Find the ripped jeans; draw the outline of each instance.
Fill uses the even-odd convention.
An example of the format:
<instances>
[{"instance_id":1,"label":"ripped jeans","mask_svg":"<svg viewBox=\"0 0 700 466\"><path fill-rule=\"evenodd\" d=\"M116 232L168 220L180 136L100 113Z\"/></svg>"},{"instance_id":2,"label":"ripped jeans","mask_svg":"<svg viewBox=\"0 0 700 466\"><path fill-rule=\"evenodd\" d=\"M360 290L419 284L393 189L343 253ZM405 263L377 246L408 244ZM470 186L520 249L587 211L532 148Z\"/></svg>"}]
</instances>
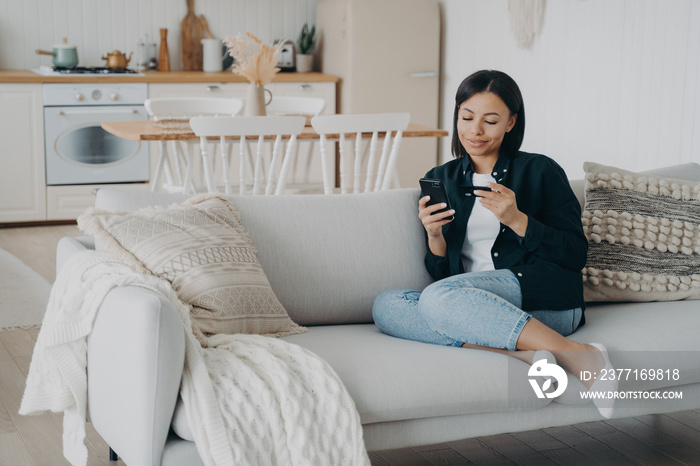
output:
<instances>
[{"instance_id":1,"label":"ripped jeans","mask_svg":"<svg viewBox=\"0 0 700 466\"><path fill-rule=\"evenodd\" d=\"M516 350L516 343L525 325L532 316L565 337L572 334L581 322L582 308L558 311L544 310L526 312L520 309L522 297L519 281L509 269L466 273L449 277L429 285L423 292L410 290L390 290L382 293L374 300L373 315L375 323L383 333L400 338L446 346L460 346L465 343L511 350Z\"/></svg>"}]
</instances>

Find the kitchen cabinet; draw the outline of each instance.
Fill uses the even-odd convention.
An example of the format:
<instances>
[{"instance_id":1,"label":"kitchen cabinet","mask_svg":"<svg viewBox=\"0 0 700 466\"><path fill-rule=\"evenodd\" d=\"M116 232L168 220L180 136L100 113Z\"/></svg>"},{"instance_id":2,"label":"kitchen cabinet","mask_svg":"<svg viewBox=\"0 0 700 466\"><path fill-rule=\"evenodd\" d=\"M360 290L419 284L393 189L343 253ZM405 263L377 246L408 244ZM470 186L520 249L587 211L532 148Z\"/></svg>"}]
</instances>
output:
<instances>
[{"instance_id":1,"label":"kitchen cabinet","mask_svg":"<svg viewBox=\"0 0 700 466\"><path fill-rule=\"evenodd\" d=\"M210 83L149 83L149 98L184 97L224 97L245 99L246 95L247 83L221 83L214 82ZM273 97L277 95L319 97L326 99L326 108L324 113L332 114L336 112L336 82L272 82L265 86L272 92Z\"/></svg>"},{"instance_id":2,"label":"kitchen cabinet","mask_svg":"<svg viewBox=\"0 0 700 466\"><path fill-rule=\"evenodd\" d=\"M225 83L149 83L149 98L188 97L214 97L237 98L245 99L248 83ZM304 141L299 143L296 166L294 168L290 182L290 187L306 190L321 186L323 179L321 169L319 142ZM287 96L324 98L327 102L323 114L336 114L336 82L272 82L265 86L272 93L273 99L277 96ZM152 142L150 150L151 158L151 173L155 172L159 151L157 144ZM238 180L238 163L231 163L231 179ZM195 175L199 171L199 167L195 165Z\"/></svg>"},{"instance_id":3,"label":"kitchen cabinet","mask_svg":"<svg viewBox=\"0 0 700 466\"><path fill-rule=\"evenodd\" d=\"M195 97L223 97L230 98L234 97L238 98L245 99L246 88L244 84L238 83L153 83L148 86L148 92L149 98Z\"/></svg>"},{"instance_id":4,"label":"kitchen cabinet","mask_svg":"<svg viewBox=\"0 0 700 466\"><path fill-rule=\"evenodd\" d=\"M0 88L0 140L2 144L0 155L0 223L9 222L29 222L46 220L46 195L44 154L42 84L1 83Z\"/></svg>"},{"instance_id":5,"label":"kitchen cabinet","mask_svg":"<svg viewBox=\"0 0 700 466\"><path fill-rule=\"evenodd\" d=\"M326 99L326 106L323 112L325 114L332 114L336 113L336 83L326 82L303 82L295 83L281 82L271 83L272 95L310 97L318 97Z\"/></svg>"}]
</instances>

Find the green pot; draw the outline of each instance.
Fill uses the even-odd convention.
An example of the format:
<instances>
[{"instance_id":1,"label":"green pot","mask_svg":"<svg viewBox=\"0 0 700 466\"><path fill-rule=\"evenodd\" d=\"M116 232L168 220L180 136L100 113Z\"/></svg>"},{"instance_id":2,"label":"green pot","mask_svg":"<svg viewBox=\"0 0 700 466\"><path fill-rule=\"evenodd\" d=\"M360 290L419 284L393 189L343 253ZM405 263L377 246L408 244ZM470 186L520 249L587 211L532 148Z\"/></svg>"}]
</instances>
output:
<instances>
[{"instance_id":1,"label":"green pot","mask_svg":"<svg viewBox=\"0 0 700 466\"><path fill-rule=\"evenodd\" d=\"M66 44L64 39L64 43L60 44L56 44L52 46L52 50L51 52L40 50L36 50L36 54L47 55L51 55L52 59L53 65L59 67L74 67L78 65L78 58L77 49L75 46Z\"/></svg>"}]
</instances>

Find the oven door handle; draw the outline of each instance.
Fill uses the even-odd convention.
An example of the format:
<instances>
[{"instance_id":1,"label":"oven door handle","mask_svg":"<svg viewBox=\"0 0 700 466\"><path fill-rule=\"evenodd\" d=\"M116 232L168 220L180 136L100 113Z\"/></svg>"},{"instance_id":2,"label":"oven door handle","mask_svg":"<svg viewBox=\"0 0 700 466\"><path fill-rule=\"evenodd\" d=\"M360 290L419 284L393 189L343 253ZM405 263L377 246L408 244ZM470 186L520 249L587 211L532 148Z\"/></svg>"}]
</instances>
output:
<instances>
[{"instance_id":1,"label":"oven door handle","mask_svg":"<svg viewBox=\"0 0 700 466\"><path fill-rule=\"evenodd\" d=\"M63 110L59 111L59 115L89 115L122 114L138 114L138 110L134 109L104 109L104 108L97 110L86 108L78 108L80 109Z\"/></svg>"}]
</instances>

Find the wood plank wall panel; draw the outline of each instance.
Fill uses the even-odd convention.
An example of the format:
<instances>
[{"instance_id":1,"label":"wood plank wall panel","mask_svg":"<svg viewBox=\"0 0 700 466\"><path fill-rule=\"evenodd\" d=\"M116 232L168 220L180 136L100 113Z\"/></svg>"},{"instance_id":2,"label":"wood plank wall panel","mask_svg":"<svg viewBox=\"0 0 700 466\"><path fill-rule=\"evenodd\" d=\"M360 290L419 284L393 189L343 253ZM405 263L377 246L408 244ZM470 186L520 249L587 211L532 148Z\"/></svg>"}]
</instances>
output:
<instances>
[{"instance_id":1,"label":"wood plank wall panel","mask_svg":"<svg viewBox=\"0 0 700 466\"><path fill-rule=\"evenodd\" d=\"M547 2L544 26L532 49L524 50L517 47L510 29L507 0L440 0L443 20L443 43L441 127L451 128L455 92L461 80L472 72L484 68L501 69L515 78L524 94L528 127L522 149L551 155L564 167L570 178L582 178L582 162L589 160L635 170L645 170L672 164L700 161L700 3L696 0L567 0ZM441 155L443 160L450 160L449 144L442 144Z\"/></svg>"},{"instance_id":2,"label":"wood plank wall panel","mask_svg":"<svg viewBox=\"0 0 700 466\"><path fill-rule=\"evenodd\" d=\"M186 13L186 0L0 0L0 69L28 69L51 64L51 57L35 55L34 49L51 50L51 45L60 42L63 37L77 46L81 66L103 66L102 54L110 51L135 52L138 41L146 35L159 46L159 28L168 28L168 43L172 70L180 69L179 26ZM205 15L212 31L217 37L249 31L268 43L280 38L295 39L305 22L314 24L317 0L195 0L195 13Z\"/></svg>"}]
</instances>

